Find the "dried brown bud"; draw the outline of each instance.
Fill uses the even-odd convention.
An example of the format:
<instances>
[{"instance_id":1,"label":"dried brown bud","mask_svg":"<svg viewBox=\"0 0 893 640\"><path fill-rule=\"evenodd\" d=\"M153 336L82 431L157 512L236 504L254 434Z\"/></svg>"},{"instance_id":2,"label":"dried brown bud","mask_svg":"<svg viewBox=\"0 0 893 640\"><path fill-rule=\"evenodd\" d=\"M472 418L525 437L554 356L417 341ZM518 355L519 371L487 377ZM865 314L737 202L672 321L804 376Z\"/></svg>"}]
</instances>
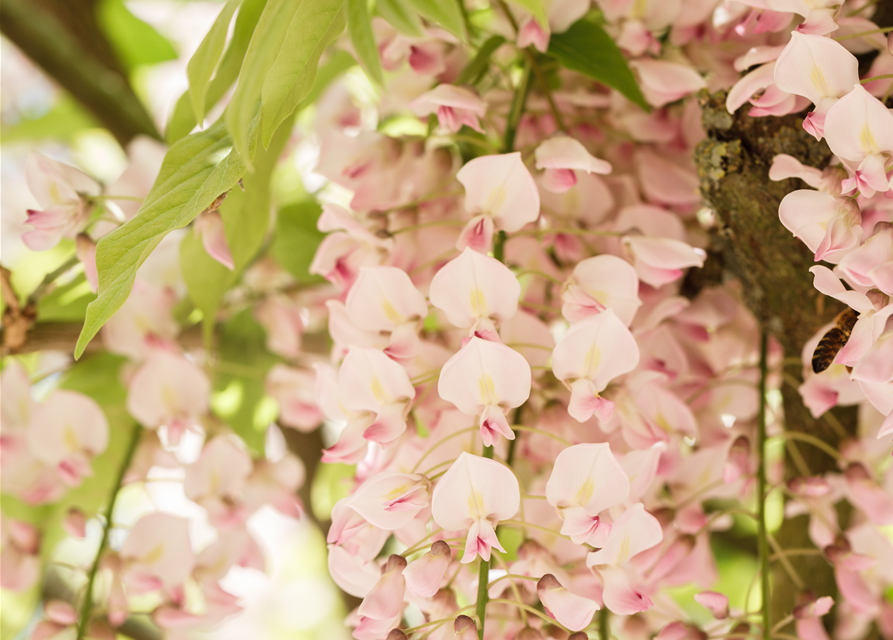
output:
<instances>
[{"instance_id":1,"label":"dried brown bud","mask_svg":"<svg viewBox=\"0 0 893 640\"><path fill-rule=\"evenodd\" d=\"M402 630L398 629L394 629L389 632L385 640L408 640L408 636Z\"/></svg>"}]
</instances>

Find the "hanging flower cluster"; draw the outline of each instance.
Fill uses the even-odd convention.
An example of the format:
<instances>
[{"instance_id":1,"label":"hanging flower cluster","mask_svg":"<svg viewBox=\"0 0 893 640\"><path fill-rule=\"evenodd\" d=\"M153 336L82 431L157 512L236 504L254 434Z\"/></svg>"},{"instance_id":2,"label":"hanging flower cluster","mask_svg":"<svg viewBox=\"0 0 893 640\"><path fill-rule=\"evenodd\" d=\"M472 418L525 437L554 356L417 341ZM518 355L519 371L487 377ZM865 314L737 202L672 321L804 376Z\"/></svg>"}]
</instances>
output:
<instances>
[{"instance_id":1,"label":"hanging flower cluster","mask_svg":"<svg viewBox=\"0 0 893 640\"><path fill-rule=\"evenodd\" d=\"M893 435L893 118L884 103L892 87L893 59L864 2L755 0L646 2L553 0L542 19L517 5L493 4L480 31L501 39L482 65L452 34L428 26L409 36L377 17L371 23L386 82L377 105L361 108L340 81L321 95L307 146L319 145L315 173L326 179L317 226L322 235L302 284L267 255L243 270L217 201L192 226L207 254L233 274L220 318L248 308L277 364L262 372L281 427L325 434L322 463L353 465L352 477L326 531L329 573L339 589L360 600L346 620L356 640L581 639L609 630L619 638L769 637L750 601L740 606L718 591L714 538L735 526L735 518L760 519L752 505L766 501L765 483L787 496L786 516L809 515L809 538L832 566L840 598L819 597L794 573L799 605L786 614L804 640L826 640L823 616L836 609L835 638L857 639L873 624L893 638L893 545L880 527L893 524L893 470L875 438ZM170 278L162 261L194 238L171 234L137 275L132 294L101 331L104 349L122 359L123 412L133 433L122 482L141 483L161 474L181 481L185 498L202 507L218 537L204 548L192 542L187 518L160 511L145 513L113 547L104 538L95 566L103 587L87 593L87 619L63 602L49 603L38 638L88 623L92 600L96 637L126 622L135 601L152 602L151 619L170 638L212 627L240 609L221 581L233 567L265 568L264 558L246 523L265 504L298 519L305 465L281 445L253 451L228 425L214 377L230 372L212 347L184 346L181 282ZM762 439L783 432L783 416L759 392L759 382L777 396L783 356L776 342L765 343L734 282L696 290L685 278L705 264L712 215L703 208L692 153L703 137L697 92L725 89L730 113L749 103L750 116L776 117L814 106L802 125L835 154L830 167L808 168L791 156L777 156L765 179L798 178L810 187L787 195L778 218L825 265L812 266L816 288L859 314L837 321L842 343L829 366L813 368L813 356L829 325L804 347L802 400L816 418L837 405L860 405L862 436L836 452L837 472L785 479L781 465L767 463ZM29 504L55 503L92 474L92 460L109 446L110 417L87 395L59 387L40 399L22 367L13 362L3 368L3 491ZM27 246L38 251L74 239L90 285L96 288L95 240L133 213L115 203L118 196L146 197L148 190L128 173L107 189L73 168L35 155L28 167L28 184L43 210L28 212ZM550 65L550 42L584 22L595 8L642 90L639 101L582 73ZM40 533L30 523L3 516L3 587L22 590L39 579ZM699 610L683 609L670 590L694 585ZM65 516L66 529L83 536L87 515L75 510ZM860 80L857 54L879 50L868 76ZM839 522L837 504L846 500L854 514ZM271 425L267 440L282 439L279 427ZM478 63L480 82L463 72Z\"/></svg>"}]
</instances>

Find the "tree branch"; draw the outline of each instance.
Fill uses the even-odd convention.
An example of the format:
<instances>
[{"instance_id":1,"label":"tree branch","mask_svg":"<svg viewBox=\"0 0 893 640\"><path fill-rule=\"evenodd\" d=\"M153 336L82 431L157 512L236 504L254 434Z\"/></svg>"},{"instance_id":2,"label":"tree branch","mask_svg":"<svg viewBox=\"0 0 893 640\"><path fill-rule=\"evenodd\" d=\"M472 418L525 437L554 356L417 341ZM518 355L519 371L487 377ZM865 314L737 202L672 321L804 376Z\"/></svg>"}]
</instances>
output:
<instances>
[{"instance_id":1,"label":"tree branch","mask_svg":"<svg viewBox=\"0 0 893 640\"><path fill-rule=\"evenodd\" d=\"M102 63L89 51L85 50L57 19L24 0L4 0L0 5L0 30L21 50L90 111L112 134L123 145L137 135L143 134L161 140L160 136L150 116L123 76Z\"/></svg>"}]
</instances>

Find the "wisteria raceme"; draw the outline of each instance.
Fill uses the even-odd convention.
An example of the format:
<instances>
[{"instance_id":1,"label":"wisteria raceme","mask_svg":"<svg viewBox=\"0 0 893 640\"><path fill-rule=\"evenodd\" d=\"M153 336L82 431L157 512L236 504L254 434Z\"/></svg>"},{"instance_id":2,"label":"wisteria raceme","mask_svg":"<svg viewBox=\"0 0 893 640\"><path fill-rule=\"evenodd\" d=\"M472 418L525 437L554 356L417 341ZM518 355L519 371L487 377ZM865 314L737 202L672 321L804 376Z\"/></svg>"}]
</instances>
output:
<instances>
[{"instance_id":1,"label":"wisteria raceme","mask_svg":"<svg viewBox=\"0 0 893 640\"><path fill-rule=\"evenodd\" d=\"M30 250L71 254L58 273L6 304L4 334L26 321L22 342L4 353L2 420L3 515L0 524L2 588L24 593L55 576L53 565L78 574L66 591L45 601L31 637L116 637L140 619L171 640L213 635L251 617L252 599L236 586L245 575L272 573L269 528L293 520L324 532L327 572L348 606L337 627L358 640L790 638L893 638L893 465L893 113L889 110L893 56L873 1L723 0L424 3L380 0L371 19L366 2L346 2L346 35L332 27L311 46L255 30L219 126L192 112L198 129L166 152L142 138L130 146L129 168L112 184L34 152L23 172L34 201L21 240ZM700 118L708 92L738 118L775 118L803 112L799 125L827 151L828 165L812 167L785 153L760 166L765 180L800 185L779 201L777 226L804 244L810 268L791 261L828 304L852 309L848 326L817 320L799 354L782 352L781 320L753 307L767 292L748 292L718 255L717 238L736 242L699 190L707 178L693 160L707 134ZM27 335L80 287L91 301L87 324L110 309L100 335L81 361L27 355ZM788 427L798 408L841 433L840 446ZM254 30L271 29L286 5L293 14L331 2L267 3ZM323 52L315 86L302 65L281 88L275 71L304 55L313 67ZM91 558L58 556L75 539L92 544ZM230 46L237 46L251 9L242 1ZM841 425L836 407L852 407L853 424ZM269 141L264 131L283 113L286 121ZM817 348L831 353L821 372L813 363ZM157 485L177 487L166 505ZM4 290L22 284L4 273ZM196 108L193 86L182 105Z\"/></svg>"}]
</instances>

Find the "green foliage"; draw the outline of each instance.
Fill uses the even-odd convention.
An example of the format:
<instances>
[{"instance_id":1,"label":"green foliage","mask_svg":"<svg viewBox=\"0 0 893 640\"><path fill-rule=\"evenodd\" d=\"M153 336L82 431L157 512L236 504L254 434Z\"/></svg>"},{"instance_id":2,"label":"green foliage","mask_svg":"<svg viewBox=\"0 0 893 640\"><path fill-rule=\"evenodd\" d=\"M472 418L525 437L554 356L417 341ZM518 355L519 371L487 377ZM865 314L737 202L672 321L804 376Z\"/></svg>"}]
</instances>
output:
<instances>
[{"instance_id":1,"label":"green foliage","mask_svg":"<svg viewBox=\"0 0 893 640\"><path fill-rule=\"evenodd\" d=\"M215 394L230 394L230 402L215 402L214 410L258 455L263 455L264 449L265 430L269 423L258 420L259 416L268 415L265 399L265 374L278 361L277 357L269 353L265 347L265 332L252 316L252 310L248 309L241 312L222 325L220 331L219 362L214 383Z\"/></svg>"},{"instance_id":2,"label":"green foliage","mask_svg":"<svg viewBox=\"0 0 893 640\"><path fill-rule=\"evenodd\" d=\"M38 302L38 317L41 322L67 322L82 321L86 313L87 305L97 297L90 290L83 272L69 282L54 288L49 294L42 296Z\"/></svg>"},{"instance_id":3,"label":"green foliage","mask_svg":"<svg viewBox=\"0 0 893 640\"><path fill-rule=\"evenodd\" d=\"M366 0L346 0L347 28L355 51L361 64L369 76L380 85L383 84L383 75L378 50L371 27L371 19L368 9Z\"/></svg>"},{"instance_id":4,"label":"green foliage","mask_svg":"<svg viewBox=\"0 0 893 640\"><path fill-rule=\"evenodd\" d=\"M169 231L185 226L218 197L232 188L245 172L244 164L234 149L220 122L208 129L191 135L172 146L166 155L159 174L151 190L134 218L99 241L97 248L96 260L99 277L99 296L88 307L84 326L76 347L75 356L79 357L90 340L128 297L138 268Z\"/></svg>"},{"instance_id":5,"label":"green foliage","mask_svg":"<svg viewBox=\"0 0 893 640\"><path fill-rule=\"evenodd\" d=\"M521 7L536 18L541 25L548 25L548 19L543 0L509 0L511 3Z\"/></svg>"},{"instance_id":6,"label":"green foliage","mask_svg":"<svg viewBox=\"0 0 893 640\"><path fill-rule=\"evenodd\" d=\"M247 50L236 89L225 115L226 124L236 147L250 166L258 133L263 133L264 146L268 146L277 127L298 105L312 89L319 58L325 48L340 34L344 26L343 0L269 0L260 18Z\"/></svg>"},{"instance_id":7,"label":"green foliage","mask_svg":"<svg viewBox=\"0 0 893 640\"><path fill-rule=\"evenodd\" d=\"M300 282L304 283L321 282L322 278L308 274L308 270L317 248L325 235L317 229L316 224L322 209L315 201L303 201L280 209L277 219L275 236L271 249L271 253L278 263Z\"/></svg>"},{"instance_id":8,"label":"green foliage","mask_svg":"<svg viewBox=\"0 0 893 640\"><path fill-rule=\"evenodd\" d=\"M95 128L99 126L93 117L87 112L73 99L65 95L58 100L49 111L42 115L33 119L27 119L3 128L2 137L4 143L27 140L31 141L52 138L68 140L84 130Z\"/></svg>"},{"instance_id":9,"label":"green foliage","mask_svg":"<svg viewBox=\"0 0 893 640\"><path fill-rule=\"evenodd\" d=\"M357 465L351 465L335 463L320 463L317 468L311 487L311 509L318 521L330 520L333 507L339 500L349 495Z\"/></svg>"},{"instance_id":10,"label":"green foliage","mask_svg":"<svg viewBox=\"0 0 893 640\"><path fill-rule=\"evenodd\" d=\"M344 0L302 0L286 34L286 46L280 51L273 66L263 83L261 105L261 130L264 147L269 145L275 131L311 91L316 77L318 62L325 49L341 34L345 26L343 7Z\"/></svg>"},{"instance_id":11,"label":"green foliage","mask_svg":"<svg viewBox=\"0 0 893 640\"><path fill-rule=\"evenodd\" d=\"M208 84L205 94L205 108L210 109L219 101L237 79L253 33L266 4L267 0L242 0L235 22L232 38L219 64L213 77ZM197 123L187 90L178 100L168 122L165 134L166 141L171 144L184 137L196 126Z\"/></svg>"},{"instance_id":12,"label":"green foliage","mask_svg":"<svg viewBox=\"0 0 893 640\"><path fill-rule=\"evenodd\" d=\"M423 37L424 33L422 23L416 12L408 6L407 0L377 0L377 7L382 17L398 31L407 35L415 37Z\"/></svg>"},{"instance_id":13,"label":"green foliage","mask_svg":"<svg viewBox=\"0 0 893 640\"><path fill-rule=\"evenodd\" d=\"M411 6L423 17L430 21L438 23L446 29L461 39L465 39L466 35L461 10L458 4L457 0L408 0Z\"/></svg>"},{"instance_id":14,"label":"green foliage","mask_svg":"<svg viewBox=\"0 0 893 640\"><path fill-rule=\"evenodd\" d=\"M188 92L197 123L204 121L206 96L208 89L208 84L219 62L223 52L229 26L235 11L239 5L240 0L228 0L207 33L187 65L187 74L189 82Z\"/></svg>"},{"instance_id":15,"label":"green foliage","mask_svg":"<svg viewBox=\"0 0 893 640\"><path fill-rule=\"evenodd\" d=\"M650 109L624 56L611 37L598 25L585 19L574 23L568 31L560 34L551 34L548 53L558 59L564 67L583 74L601 83L619 91L630 100L648 112Z\"/></svg>"},{"instance_id":16,"label":"green foliage","mask_svg":"<svg viewBox=\"0 0 893 640\"><path fill-rule=\"evenodd\" d=\"M104 33L112 45L119 59L128 71L132 72L138 66L155 64L177 58L177 54L170 42L160 34L151 26L135 16L129 11L122 0L101 0L97 7L97 19Z\"/></svg>"},{"instance_id":17,"label":"green foliage","mask_svg":"<svg viewBox=\"0 0 893 640\"><path fill-rule=\"evenodd\" d=\"M469 84L473 85L477 84L489 69L491 56L496 50L506 42L505 38L497 35L491 37L482 45L473 59L467 63L460 73L456 81L457 85Z\"/></svg>"},{"instance_id":18,"label":"green foliage","mask_svg":"<svg viewBox=\"0 0 893 640\"><path fill-rule=\"evenodd\" d=\"M282 126L268 149L260 151L255 166L255 171L244 178L241 188L233 188L219 209L224 224L226 238L234 261L234 270L230 271L207 254L198 235L190 234L182 241L180 254L181 268L190 296L196 308L202 312L205 340L209 344L223 296L261 248L270 226L270 180L278 159L290 136L294 120L293 115Z\"/></svg>"}]
</instances>

